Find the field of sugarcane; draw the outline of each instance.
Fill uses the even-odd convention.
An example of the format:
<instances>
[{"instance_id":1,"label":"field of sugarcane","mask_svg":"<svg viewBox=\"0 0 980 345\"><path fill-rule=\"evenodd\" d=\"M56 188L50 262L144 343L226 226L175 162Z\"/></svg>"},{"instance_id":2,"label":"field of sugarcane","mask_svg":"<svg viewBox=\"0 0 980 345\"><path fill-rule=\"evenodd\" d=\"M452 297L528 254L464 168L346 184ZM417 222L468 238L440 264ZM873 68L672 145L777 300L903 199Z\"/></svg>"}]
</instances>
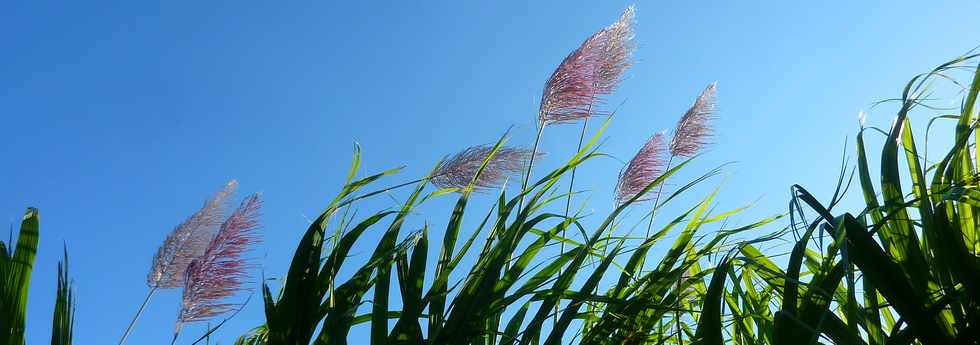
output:
<instances>
[{"instance_id":1,"label":"field of sugarcane","mask_svg":"<svg viewBox=\"0 0 980 345\"><path fill-rule=\"evenodd\" d=\"M803 185L788 186L787 209L767 210L771 216L736 226L728 221L746 208L718 209L714 200L725 188L691 196L727 166L721 161L710 171L692 171L689 162L706 159L702 152L715 143L713 121L720 115L717 84L708 81L702 92L678 103L690 104L670 131L654 132L621 168L614 195L583 196L590 187L576 184L576 170L610 155L601 146L609 123L624 115L607 103L633 61L633 9L629 7L617 21L593 34L562 60L544 84L532 147L510 146L511 132L488 140L489 144L465 148L433 164L430 173L403 183L398 169L362 172L360 150L355 148L346 180L305 231L285 272L264 272L278 279L249 280L258 274L252 251L259 243L261 195L252 193L232 208L237 182L230 181L167 234L149 263L144 301L133 301L133 320L125 325L76 324L118 333L122 345L135 327L172 327L174 336L158 343L199 344L217 342L223 324L250 322L234 317L245 304L262 307L265 318L248 333L221 341L239 344L757 344L980 344L980 156L977 99L980 90L979 55L965 55L912 78L899 96L875 106L895 113L890 128L870 127L861 122L854 137L853 156L840 167L835 190L812 193ZM49 297L27 295L35 255L37 244L44 232L38 209L28 208L15 240L0 243L0 345L46 342L47 334L25 334L25 324L48 320L25 317L28 301ZM58 274L50 343L71 344L76 320L72 281L67 247ZM576 153L555 166L542 166L538 144L552 126L581 126ZM173 325L141 324L140 316L158 290L177 289L183 294ZM438 197L456 200L443 219L422 219L423 228L408 228L417 207ZM357 208L364 200L399 194L399 207L375 210ZM930 136L949 144L938 158L926 155ZM844 209L839 200L850 193L864 198L863 208ZM383 234L377 243L360 239L367 231ZM187 324L205 324L207 332L185 332ZM489 209L471 206L473 199L488 199ZM833 194L831 200L819 201L813 194ZM953 99L958 107L942 107ZM597 214L586 209L611 209Z\"/></svg>"}]
</instances>

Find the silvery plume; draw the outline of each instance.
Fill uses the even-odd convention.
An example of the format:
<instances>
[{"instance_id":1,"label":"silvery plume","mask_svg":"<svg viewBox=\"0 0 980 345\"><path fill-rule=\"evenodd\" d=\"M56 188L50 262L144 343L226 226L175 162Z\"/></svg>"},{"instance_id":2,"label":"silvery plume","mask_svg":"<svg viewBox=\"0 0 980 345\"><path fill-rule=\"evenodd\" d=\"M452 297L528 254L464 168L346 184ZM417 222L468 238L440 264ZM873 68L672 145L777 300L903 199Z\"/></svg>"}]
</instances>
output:
<instances>
[{"instance_id":1,"label":"silvery plume","mask_svg":"<svg viewBox=\"0 0 980 345\"><path fill-rule=\"evenodd\" d=\"M539 107L539 125L570 123L587 118L597 112L593 107L603 95L611 94L619 84L622 73L630 66L632 53L635 47L632 41L634 35L633 28L634 8L630 5L617 22L592 35L566 57L553 72L545 84Z\"/></svg>"},{"instance_id":2,"label":"silvery plume","mask_svg":"<svg viewBox=\"0 0 980 345\"><path fill-rule=\"evenodd\" d=\"M689 157L696 154L707 145L713 133L709 123L715 118L716 106L716 83L710 83L699 95L692 106L680 119L675 129L670 145L670 152L672 156Z\"/></svg>"},{"instance_id":3,"label":"silvery plume","mask_svg":"<svg viewBox=\"0 0 980 345\"><path fill-rule=\"evenodd\" d=\"M203 206L186 220L173 229L158 249L153 259L151 269L147 276L147 285L152 288L169 289L181 287L187 267L192 261L203 253L223 220L226 201L233 193L237 186L237 182L233 180L226 184L222 190L216 193L205 202Z\"/></svg>"},{"instance_id":4,"label":"silvery plume","mask_svg":"<svg viewBox=\"0 0 980 345\"><path fill-rule=\"evenodd\" d=\"M242 284L248 277L247 270L253 266L245 256L253 244L259 241L256 231L259 226L259 213L261 205L259 193L245 199L235 211L227 218L201 255L190 263L187 269L180 312L177 319L178 331L181 324L190 322L203 321L231 310L235 305L222 300L244 290Z\"/></svg>"},{"instance_id":5,"label":"silvery plume","mask_svg":"<svg viewBox=\"0 0 980 345\"><path fill-rule=\"evenodd\" d=\"M493 150L493 145L477 145L456 153L441 163L430 181L439 188L464 188L469 185L484 161ZM507 177L512 174L522 172L523 162L531 156L531 151L524 148L501 146L495 153L488 163L486 167L474 183L474 190L486 189L499 185Z\"/></svg>"},{"instance_id":6,"label":"silvery plume","mask_svg":"<svg viewBox=\"0 0 980 345\"><path fill-rule=\"evenodd\" d=\"M616 199L617 205L623 204L638 194L651 183L663 174L665 162L663 157L665 148L664 138L664 134L660 132L651 137L638 152L629 162L626 167L620 175L616 192ZM650 193L640 197L638 201L648 200Z\"/></svg>"},{"instance_id":7,"label":"silvery plume","mask_svg":"<svg viewBox=\"0 0 980 345\"><path fill-rule=\"evenodd\" d=\"M603 43L602 51L596 62L595 72L596 91L598 95L610 94L617 88L626 69L632 65L632 54L635 49L634 36L634 26L635 10L634 6L629 6L620 17L618 21L602 30L599 34L603 36Z\"/></svg>"}]
</instances>

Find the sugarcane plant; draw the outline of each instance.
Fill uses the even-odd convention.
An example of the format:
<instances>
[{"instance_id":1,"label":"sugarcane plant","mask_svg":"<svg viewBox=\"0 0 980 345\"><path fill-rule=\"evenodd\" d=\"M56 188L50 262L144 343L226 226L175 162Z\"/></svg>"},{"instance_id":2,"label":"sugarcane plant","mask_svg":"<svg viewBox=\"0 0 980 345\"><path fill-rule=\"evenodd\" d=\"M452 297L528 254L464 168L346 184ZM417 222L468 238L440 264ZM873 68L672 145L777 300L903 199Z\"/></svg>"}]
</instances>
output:
<instances>
[{"instance_id":1,"label":"sugarcane plant","mask_svg":"<svg viewBox=\"0 0 980 345\"><path fill-rule=\"evenodd\" d=\"M850 185L846 165L841 171L831 200L823 204L803 186L793 185L790 207L791 225L784 237L792 235L796 239L783 270L772 258L757 247L762 241L741 243L729 257L734 264L723 279L720 266L711 281L720 280L717 294L707 293L697 333L713 333L708 343L763 344L980 344L980 242L978 238L980 195L977 191L977 123L976 101L980 88L977 55L968 55L943 64L931 71L914 77L895 101L900 106L890 128L865 127L865 114L861 114L861 127L856 139L856 174L865 206L862 210L838 211ZM927 150L920 150L913 129L912 115L919 109L941 111L928 121L927 132L937 120L956 122L949 137L952 141L950 149L931 162ZM959 108L948 109L934 105L937 83L949 81L964 94ZM878 182L873 179L865 141L868 133L883 134ZM956 73L967 71L971 84L956 82Z\"/></svg>"},{"instance_id":2,"label":"sugarcane plant","mask_svg":"<svg viewBox=\"0 0 980 345\"><path fill-rule=\"evenodd\" d=\"M26 343L25 327L29 285L39 242L39 214L36 208L30 207L25 211L15 247L12 239L8 242L0 241L0 344L9 345L22 345ZM63 259L58 265L57 285L51 337L51 345L70 345L72 341L75 305L70 279L68 275L68 254L66 245Z\"/></svg>"},{"instance_id":3,"label":"sugarcane plant","mask_svg":"<svg viewBox=\"0 0 980 345\"><path fill-rule=\"evenodd\" d=\"M542 130L549 125L578 122L602 113L596 106L617 87L623 71L631 64L634 12L631 6L616 23L590 36L581 46L568 55L546 82L538 117L538 128L532 149L506 145L510 135L503 135L495 144L470 147L435 164L429 175L411 182L363 191L398 172L395 168L358 179L361 155L357 146L345 185L307 229L277 292L267 284L262 284L266 322L238 339L238 344L347 344L350 329L362 324L369 331L371 344L557 344L571 340L591 344L640 343L683 339L669 315L680 315L680 303L708 291L703 279L713 270L700 268L714 254L726 248L733 235L763 226L779 217L771 217L743 226L729 227L725 221L745 208L717 212L714 203L717 190L662 225L655 233L642 235L622 230L632 208L664 192L661 184L688 164L706 144L714 111L714 84L710 85L679 123L668 153L662 136L654 136L624 169L618 182L613 209L597 224L586 221L585 203L572 213L573 180L567 193L559 192L558 185L584 163L607 156L597 145L612 118L608 118L586 142L584 127L576 153L559 166L533 179ZM415 209L430 199L458 194L455 206L447 218L437 262L428 263L430 223L412 232L402 228ZM363 199L415 184L400 207L354 218L348 210ZM470 228L464 227L469 201L474 196L496 189L496 203ZM362 235L373 228L382 228L382 235L370 256L351 268L351 251ZM684 183L655 204L654 211L720 172L715 168ZM669 251L657 255L649 250L670 234L677 235ZM521 172L520 189L510 196L504 183L508 177ZM642 269L653 256L661 257L652 270ZM564 200L564 212L550 210ZM391 299L400 298L400 308L392 308ZM679 161L667 167L664 163L677 157ZM713 233L698 233L717 225ZM354 271L348 276L340 276L341 271ZM608 275L615 283L603 283Z\"/></svg>"},{"instance_id":4,"label":"sugarcane plant","mask_svg":"<svg viewBox=\"0 0 980 345\"><path fill-rule=\"evenodd\" d=\"M249 255L251 249L259 240L257 230L260 226L259 215L261 204L259 193L247 197L229 215L225 216L228 202L237 187L237 181L231 180L210 198L196 211L172 230L161 244L154 255L146 278L147 294L121 336L119 344L124 344L154 294L162 289L181 289L182 297L174 327L174 332L171 343L175 343L186 324L208 322L222 315L236 315L245 302L236 303L228 299L248 290L246 283L250 276L250 271L257 267ZM207 330L200 340L212 333L227 322L226 318Z\"/></svg>"},{"instance_id":5,"label":"sugarcane plant","mask_svg":"<svg viewBox=\"0 0 980 345\"><path fill-rule=\"evenodd\" d=\"M397 171L389 170L356 180L360 159L357 149L343 189L310 226L299 245L278 294L263 286L267 323L237 341L242 344L346 344L351 328L367 323L372 344L531 343L559 344L569 337L579 337L583 343L644 342L651 336L666 336L669 330L656 328L682 290L691 295L690 287L704 285L696 276L686 281L680 290L674 288L676 279L710 255L731 235L763 225L775 218L716 232L707 243L697 243L697 231L740 211L712 213L714 193L672 220L651 238L612 235L618 215L687 164L687 160L649 181L633 196L618 205L599 225L585 225L579 215L566 216L546 211L549 205L564 198L565 194L556 192L558 181L574 167L603 155L594 147L605 126L574 157L509 198L504 188L499 191L496 205L468 232L462 226L468 203L476 188L493 180L483 176L503 176L500 167L512 166L500 161L527 157L496 156L506 145L502 137L485 155L467 155L481 163L460 165L439 162L428 176L442 176L443 170L466 165L470 179L464 185L446 185L427 192L430 179L421 179L399 209L378 212L355 221L341 210L375 192L358 195L358 191ZM433 277L426 278L429 226L400 237L405 220L420 203L458 191L457 202L448 219ZM338 280L338 273L349 260L351 249L364 233L377 226L385 230L376 247L347 280ZM636 266L653 244L678 227L682 227L670 251L664 255L656 270L641 275ZM597 303L605 306L593 315L595 324L579 336L568 326L582 317L583 306ZM617 283L600 294L593 293L618 259L631 252L629 263L621 269ZM717 172L712 171L692 181L666 199L665 203ZM571 249L550 258L541 254L558 243L565 243ZM392 282L390 269L395 269L398 294L385 290ZM566 228L583 235L579 240L559 236ZM548 328L559 300L564 302L555 325ZM475 261L466 271L458 272L465 256ZM390 308L391 297L400 297L401 309ZM368 295L372 295L369 311L362 308ZM492 322L500 314L511 318L500 323ZM585 262L592 257L600 263L592 268ZM451 283L453 272L465 274Z\"/></svg>"}]
</instances>

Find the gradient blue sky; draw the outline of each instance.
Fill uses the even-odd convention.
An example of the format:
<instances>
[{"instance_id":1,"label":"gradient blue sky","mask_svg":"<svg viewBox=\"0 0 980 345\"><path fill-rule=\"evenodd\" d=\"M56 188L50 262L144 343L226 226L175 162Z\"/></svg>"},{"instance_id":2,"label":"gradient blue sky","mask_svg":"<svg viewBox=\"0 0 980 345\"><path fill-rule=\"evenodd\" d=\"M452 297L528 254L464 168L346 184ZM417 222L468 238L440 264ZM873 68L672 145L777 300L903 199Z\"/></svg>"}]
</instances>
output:
<instances>
[{"instance_id":1,"label":"gradient blue sky","mask_svg":"<svg viewBox=\"0 0 980 345\"><path fill-rule=\"evenodd\" d=\"M218 2L153 3L123 1L98 3L4 2L0 9L0 214L16 228L25 206L38 206L41 214L41 243L30 292L28 344L48 342L57 263L63 241L68 243L78 300L77 344L106 344L116 342L146 291L144 280L153 252L170 229L197 208L203 199L231 178L239 180L242 193L264 193L264 242L254 253L267 277L282 275L305 227L340 187L355 140L363 146L365 171L408 165L394 183L422 175L439 157L470 145L492 142L512 124L514 144L531 144L541 85L560 60L590 33L615 20L628 1L393 2L280 2L273 4ZM896 96L908 78L977 46L976 19L980 4L974 1L678 2L637 2L637 63L610 104L625 102L608 131L604 151L626 161L653 132L670 128L706 84L718 80L720 107L716 142L686 175L734 160L708 188L725 181L719 207L730 208L758 200L757 207L732 221L742 223L785 210L790 184L799 183L828 198L844 152L857 129L856 113L875 101ZM130 344L166 343L172 332L179 294L172 290L156 296L131 339ZM620 161L604 158L583 168L579 185L591 191L591 210L606 213ZM573 150L577 125L547 131L542 148L550 154L542 166L557 164ZM261 306L255 298L245 311L217 334L225 343L262 320ZM450 197L421 208L413 224L445 220ZM364 203L363 211L394 205L403 192ZM882 107L868 114L870 124L888 125L892 115ZM370 233L354 251L362 255L371 250L378 233ZM179 343L189 343L203 328L190 327Z\"/></svg>"}]
</instances>

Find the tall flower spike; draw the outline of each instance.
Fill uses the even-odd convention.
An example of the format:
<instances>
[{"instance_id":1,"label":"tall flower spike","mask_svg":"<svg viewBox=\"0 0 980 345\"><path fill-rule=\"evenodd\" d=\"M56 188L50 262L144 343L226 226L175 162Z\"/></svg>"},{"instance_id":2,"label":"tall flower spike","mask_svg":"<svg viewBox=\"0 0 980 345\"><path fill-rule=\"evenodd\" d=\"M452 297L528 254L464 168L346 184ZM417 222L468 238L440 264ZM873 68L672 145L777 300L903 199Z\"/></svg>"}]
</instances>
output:
<instances>
[{"instance_id":1,"label":"tall flower spike","mask_svg":"<svg viewBox=\"0 0 980 345\"><path fill-rule=\"evenodd\" d=\"M716 82L710 84L700 93L695 102L691 107L680 119L674 132L670 145L670 152L672 156L689 157L696 154L707 145L713 133L709 123L715 118L716 106Z\"/></svg>"},{"instance_id":2,"label":"tall flower spike","mask_svg":"<svg viewBox=\"0 0 980 345\"><path fill-rule=\"evenodd\" d=\"M651 183L663 174L665 162L663 158L663 154L665 149L664 134L660 132L651 137L639 151L630 161L620 176L617 186L616 200L617 205L621 205L638 194ZM637 200L644 201L650 199L650 193Z\"/></svg>"},{"instance_id":3,"label":"tall flower spike","mask_svg":"<svg viewBox=\"0 0 980 345\"><path fill-rule=\"evenodd\" d=\"M634 8L630 5L617 22L592 35L566 57L551 75L545 84L539 108L539 125L570 123L587 118L596 113L592 106L598 102L601 96L612 93L619 84L621 75L631 64L631 56L635 46L631 41L634 35L633 28Z\"/></svg>"},{"instance_id":4,"label":"tall flower spike","mask_svg":"<svg viewBox=\"0 0 980 345\"><path fill-rule=\"evenodd\" d=\"M153 259L150 271L147 276L147 283L149 287L154 288L169 289L181 287L184 281L185 272L190 262L202 254L213 237L224 216L224 212L226 201L233 193L237 186L237 182L233 180L225 185L223 189L207 200L201 208L174 229L167 237L158 249Z\"/></svg>"},{"instance_id":5,"label":"tall flower spike","mask_svg":"<svg viewBox=\"0 0 980 345\"><path fill-rule=\"evenodd\" d=\"M203 321L228 311L237 305L221 301L245 289L242 286L244 280L248 278L247 270L253 266L244 256L253 244L258 242L256 230L259 226L260 197L257 193L244 200L241 204L225 221L202 255L191 263L187 270L181 307L178 317L178 328L183 323Z\"/></svg>"},{"instance_id":6,"label":"tall flower spike","mask_svg":"<svg viewBox=\"0 0 980 345\"><path fill-rule=\"evenodd\" d=\"M596 77L596 94L610 94L619 86L622 75L632 64L632 55L636 45L633 43L635 10L634 6L628 6L617 22L602 30L599 35L604 35L603 39L604 43L603 52L598 59L595 71Z\"/></svg>"},{"instance_id":7,"label":"tall flower spike","mask_svg":"<svg viewBox=\"0 0 980 345\"><path fill-rule=\"evenodd\" d=\"M569 54L559 65L546 82L539 107L539 121L540 125L569 123L581 120L590 116L590 107L596 95L596 81L595 68L598 55L601 50L603 36L598 33L589 37L580 47Z\"/></svg>"},{"instance_id":8,"label":"tall flower spike","mask_svg":"<svg viewBox=\"0 0 980 345\"><path fill-rule=\"evenodd\" d=\"M436 186L440 188L463 188L470 184L483 162L493 150L493 146L487 145L478 145L466 149L451 156L440 165L431 181ZM503 146L499 148L491 159L486 167L474 184L474 189L479 190L491 188L500 184L508 176L522 171L524 161L530 157L530 149Z\"/></svg>"}]
</instances>

